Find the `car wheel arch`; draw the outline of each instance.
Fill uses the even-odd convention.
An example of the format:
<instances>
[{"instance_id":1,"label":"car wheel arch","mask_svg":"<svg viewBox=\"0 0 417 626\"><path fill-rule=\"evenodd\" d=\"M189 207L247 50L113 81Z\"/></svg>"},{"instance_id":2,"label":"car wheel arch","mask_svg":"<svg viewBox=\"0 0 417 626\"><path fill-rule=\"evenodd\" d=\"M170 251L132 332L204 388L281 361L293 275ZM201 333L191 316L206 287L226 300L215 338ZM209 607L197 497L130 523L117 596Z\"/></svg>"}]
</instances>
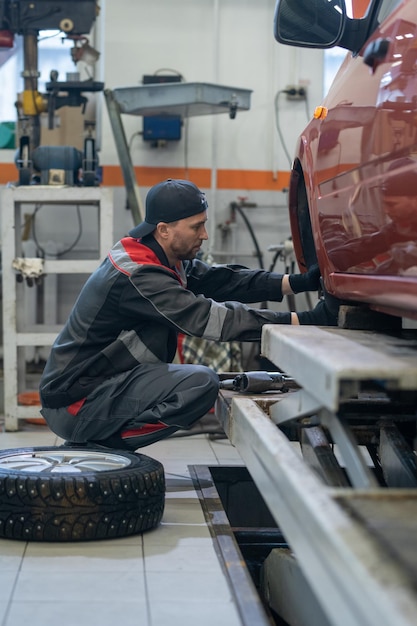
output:
<instances>
[{"instance_id":1,"label":"car wheel arch","mask_svg":"<svg viewBox=\"0 0 417 626\"><path fill-rule=\"evenodd\" d=\"M299 267L301 271L306 270L310 267L318 262L315 242L310 214L310 208L304 174L300 161L296 160L292 169L289 192L289 216L295 253Z\"/></svg>"}]
</instances>

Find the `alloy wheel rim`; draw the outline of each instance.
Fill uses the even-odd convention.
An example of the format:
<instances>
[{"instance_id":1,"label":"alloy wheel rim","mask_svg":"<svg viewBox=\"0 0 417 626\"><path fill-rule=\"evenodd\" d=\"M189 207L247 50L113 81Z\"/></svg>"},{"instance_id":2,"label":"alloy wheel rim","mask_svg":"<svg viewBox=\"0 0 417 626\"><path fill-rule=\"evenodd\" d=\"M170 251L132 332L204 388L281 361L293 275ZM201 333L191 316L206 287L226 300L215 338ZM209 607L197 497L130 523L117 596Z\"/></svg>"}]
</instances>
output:
<instances>
[{"instance_id":1,"label":"alloy wheel rim","mask_svg":"<svg viewBox=\"0 0 417 626\"><path fill-rule=\"evenodd\" d=\"M0 470L45 474L95 472L100 472L123 469L129 466L131 462L128 458L116 453L110 452L79 450L42 450L21 452L0 458Z\"/></svg>"}]
</instances>

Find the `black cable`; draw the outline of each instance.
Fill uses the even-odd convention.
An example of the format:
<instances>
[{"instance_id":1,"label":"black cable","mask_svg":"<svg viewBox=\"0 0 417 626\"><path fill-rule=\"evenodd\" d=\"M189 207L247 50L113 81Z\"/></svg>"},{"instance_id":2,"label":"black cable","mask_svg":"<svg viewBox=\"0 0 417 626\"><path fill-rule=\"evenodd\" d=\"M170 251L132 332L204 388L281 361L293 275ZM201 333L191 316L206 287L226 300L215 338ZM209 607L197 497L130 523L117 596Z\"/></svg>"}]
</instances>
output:
<instances>
[{"instance_id":1,"label":"black cable","mask_svg":"<svg viewBox=\"0 0 417 626\"><path fill-rule=\"evenodd\" d=\"M255 247L256 251L256 255L258 259L260 268L264 270L263 260L263 256L261 251L256 237L252 227L247 217L242 209L242 206L236 203L231 203L232 210L237 210L241 216L245 223L247 227Z\"/></svg>"},{"instance_id":2,"label":"black cable","mask_svg":"<svg viewBox=\"0 0 417 626\"><path fill-rule=\"evenodd\" d=\"M292 159L286 146L284 138L280 127L279 114L279 96L284 93L287 93L287 90L279 90L275 97L275 117L276 127L281 143L283 149L290 165L291 168L292 164Z\"/></svg>"},{"instance_id":3,"label":"black cable","mask_svg":"<svg viewBox=\"0 0 417 626\"><path fill-rule=\"evenodd\" d=\"M57 30L56 32L53 32L53 34L41 37L38 38L38 43L46 40L56 38L61 35L61 31ZM66 38L61 38L64 39Z\"/></svg>"},{"instance_id":4,"label":"black cable","mask_svg":"<svg viewBox=\"0 0 417 626\"><path fill-rule=\"evenodd\" d=\"M129 152L131 152L132 144L133 144L133 140L136 136L140 136L143 135L143 131L136 131L131 135L128 146Z\"/></svg>"},{"instance_id":5,"label":"black cable","mask_svg":"<svg viewBox=\"0 0 417 626\"><path fill-rule=\"evenodd\" d=\"M68 253L73 250L79 241L82 235L83 230L82 225L82 221L81 216L80 207L77 203L76 208L77 215L79 231L73 243L67 248L60 252L55 253L48 256L56 257L60 257ZM36 204L34 212L32 218L32 233L35 244L44 259L49 255L45 250L39 243L36 232L36 216L38 212L42 207L42 204Z\"/></svg>"},{"instance_id":6,"label":"black cable","mask_svg":"<svg viewBox=\"0 0 417 626\"><path fill-rule=\"evenodd\" d=\"M251 225L241 206L236 203L237 202L232 202L230 206L232 210L238 210L238 211L247 227L253 241L256 250L260 268L264 269L262 253ZM258 346L258 351L260 347L260 342L253 342L251 348L253 353L257 344ZM261 303L261 308L267 309L269 304L265 301Z\"/></svg>"},{"instance_id":7,"label":"black cable","mask_svg":"<svg viewBox=\"0 0 417 626\"><path fill-rule=\"evenodd\" d=\"M269 268L269 272L273 272L278 259L280 257L282 250L278 249L275 253L275 254L271 262L271 264Z\"/></svg>"}]
</instances>

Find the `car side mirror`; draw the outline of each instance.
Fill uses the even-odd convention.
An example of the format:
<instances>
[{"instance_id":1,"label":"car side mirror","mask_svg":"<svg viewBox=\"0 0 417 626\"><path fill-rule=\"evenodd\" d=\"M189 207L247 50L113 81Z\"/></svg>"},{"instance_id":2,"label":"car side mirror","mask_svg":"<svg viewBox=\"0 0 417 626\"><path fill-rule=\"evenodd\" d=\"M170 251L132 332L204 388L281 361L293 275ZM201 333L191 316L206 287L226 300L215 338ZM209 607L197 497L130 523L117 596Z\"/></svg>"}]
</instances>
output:
<instances>
[{"instance_id":1,"label":"car side mirror","mask_svg":"<svg viewBox=\"0 0 417 626\"><path fill-rule=\"evenodd\" d=\"M304 47L327 48L336 45L342 36L346 15L345 0L277 0L274 18L274 37L280 43Z\"/></svg>"}]
</instances>

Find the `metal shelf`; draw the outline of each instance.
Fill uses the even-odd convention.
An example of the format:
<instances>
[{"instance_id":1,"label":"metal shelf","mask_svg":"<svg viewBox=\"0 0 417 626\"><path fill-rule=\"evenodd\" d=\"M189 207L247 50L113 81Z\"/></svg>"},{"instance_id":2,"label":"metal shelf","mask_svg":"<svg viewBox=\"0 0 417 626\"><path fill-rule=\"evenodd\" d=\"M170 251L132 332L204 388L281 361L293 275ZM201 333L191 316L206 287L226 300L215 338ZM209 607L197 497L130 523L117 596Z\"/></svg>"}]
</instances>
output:
<instances>
[{"instance_id":1,"label":"metal shelf","mask_svg":"<svg viewBox=\"0 0 417 626\"><path fill-rule=\"evenodd\" d=\"M51 346L61 328L39 324L23 328L21 320L23 284L18 285L12 263L15 258L22 256L21 226L23 206L30 204L50 204L59 207L76 204L90 207L97 211L98 217L99 250L97 259L57 260L46 260L44 264L44 273L48 275L55 274L90 274L103 260L113 244L113 202L111 189L98 187L40 186L5 187L1 193L2 217L2 266L3 312L4 408L6 432L19 430L19 419L34 417L34 413L39 412L40 406L22 406L18 404L18 395L22 390L26 377L24 360L18 349L27 346Z\"/></svg>"},{"instance_id":2,"label":"metal shelf","mask_svg":"<svg viewBox=\"0 0 417 626\"><path fill-rule=\"evenodd\" d=\"M207 83L164 83L120 88L113 89L113 97L118 104L121 113L139 116L165 116L165 115L186 117L235 112L249 109L251 90Z\"/></svg>"}]
</instances>

